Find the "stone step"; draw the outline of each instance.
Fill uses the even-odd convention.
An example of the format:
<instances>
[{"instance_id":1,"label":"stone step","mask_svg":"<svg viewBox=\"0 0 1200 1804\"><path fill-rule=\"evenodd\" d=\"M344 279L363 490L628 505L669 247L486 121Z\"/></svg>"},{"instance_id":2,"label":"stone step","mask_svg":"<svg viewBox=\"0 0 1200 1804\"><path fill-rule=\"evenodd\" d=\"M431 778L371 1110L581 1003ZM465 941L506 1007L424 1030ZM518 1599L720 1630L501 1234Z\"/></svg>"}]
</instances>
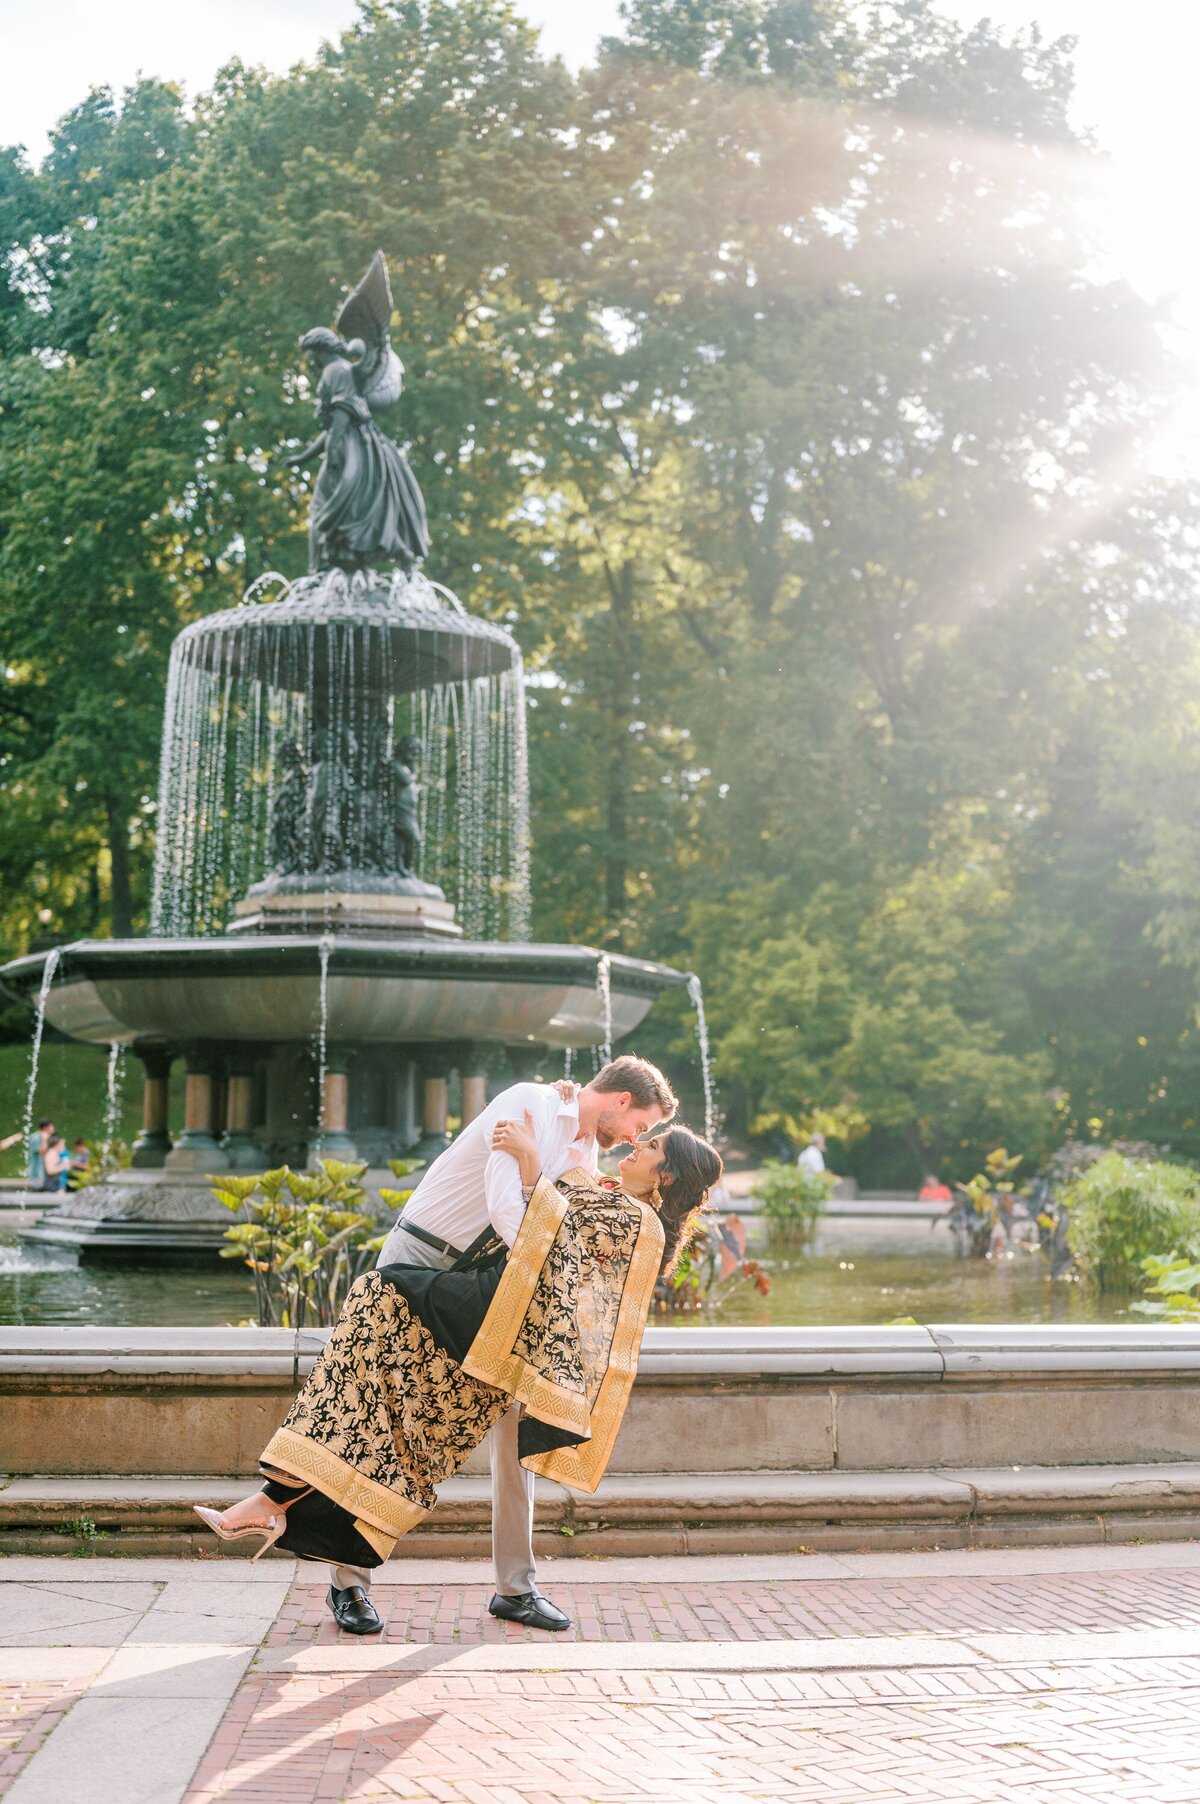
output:
<instances>
[{"instance_id":1,"label":"stone step","mask_svg":"<svg viewBox=\"0 0 1200 1804\"><path fill-rule=\"evenodd\" d=\"M786 1553L904 1548L1122 1542L1200 1537L1200 1463L906 1471L613 1475L591 1499L542 1480L537 1487L536 1543L542 1554L556 1556ZM193 1504L225 1505L249 1488L245 1478L30 1477L14 1478L0 1490L0 1554L61 1553L73 1544L83 1553L247 1556L251 1544L221 1544L194 1518ZM404 1538L397 1557L478 1557L490 1548L490 1487L487 1478L465 1476L445 1484L428 1525Z\"/></svg>"}]
</instances>

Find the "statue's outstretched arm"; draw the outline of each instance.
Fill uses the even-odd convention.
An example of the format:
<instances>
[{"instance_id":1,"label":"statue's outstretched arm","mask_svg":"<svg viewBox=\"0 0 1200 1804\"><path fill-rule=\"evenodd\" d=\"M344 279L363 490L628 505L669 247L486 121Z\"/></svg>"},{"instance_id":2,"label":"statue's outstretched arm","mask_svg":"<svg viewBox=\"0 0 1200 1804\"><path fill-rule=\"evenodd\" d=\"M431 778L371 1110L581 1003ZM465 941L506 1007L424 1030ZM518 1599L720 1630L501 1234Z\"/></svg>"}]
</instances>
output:
<instances>
[{"instance_id":1,"label":"statue's outstretched arm","mask_svg":"<svg viewBox=\"0 0 1200 1804\"><path fill-rule=\"evenodd\" d=\"M328 440L328 432L322 432L315 440L303 449L282 459L282 466L286 468L301 467L324 453Z\"/></svg>"}]
</instances>

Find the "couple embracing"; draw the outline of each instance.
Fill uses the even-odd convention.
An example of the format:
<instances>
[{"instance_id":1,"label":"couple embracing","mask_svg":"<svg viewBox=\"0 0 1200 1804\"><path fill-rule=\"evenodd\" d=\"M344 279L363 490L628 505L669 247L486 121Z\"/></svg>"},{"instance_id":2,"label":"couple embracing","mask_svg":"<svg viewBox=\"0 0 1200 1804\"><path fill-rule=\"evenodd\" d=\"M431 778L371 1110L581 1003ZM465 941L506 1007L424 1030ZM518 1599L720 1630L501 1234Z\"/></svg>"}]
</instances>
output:
<instances>
[{"instance_id":1,"label":"couple embracing","mask_svg":"<svg viewBox=\"0 0 1200 1804\"><path fill-rule=\"evenodd\" d=\"M721 1159L707 1142L673 1120L678 1105L662 1072L641 1058L611 1060L587 1086L517 1084L496 1097L429 1167L385 1242L376 1268L356 1281L312 1374L260 1459L264 1487L223 1512L198 1511L222 1539L250 1536L333 1568L328 1603L340 1628L366 1636L383 1628L369 1595L371 1576L403 1534L427 1518L436 1490L487 1437L492 1477L493 1615L545 1630L566 1629L570 1619L537 1589L532 1541L535 1472L590 1493L603 1475L622 1419L656 1282L669 1272L698 1230L707 1195L721 1174ZM629 1144L615 1182L597 1176L597 1154Z\"/></svg>"}]
</instances>

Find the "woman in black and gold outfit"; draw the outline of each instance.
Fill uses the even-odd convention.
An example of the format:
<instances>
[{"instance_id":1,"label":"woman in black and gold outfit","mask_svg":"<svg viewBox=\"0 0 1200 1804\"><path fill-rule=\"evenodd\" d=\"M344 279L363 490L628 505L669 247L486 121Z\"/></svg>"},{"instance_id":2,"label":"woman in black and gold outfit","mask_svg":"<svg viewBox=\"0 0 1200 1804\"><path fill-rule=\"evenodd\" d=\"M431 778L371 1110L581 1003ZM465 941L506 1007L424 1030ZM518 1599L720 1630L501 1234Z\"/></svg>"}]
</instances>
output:
<instances>
[{"instance_id":1,"label":"woman in black and gold outfit","mask_svg":"<svg viewBox=\"0 0 1200 1804\"><path fill-rule=\"evenodd\" d=\"M617 1185L576 1169L551 1184L541 1176L529 1126L508 1121L497 1126L493 1146L517 1158L530 1201L511 1251L498 1239L463 1270L384 1265L357 1280L312 1374L260 1460L267 1484L223 1513L202 1509L199 1514L223 1539L252 1533L301 1557L370 1569L388 1557L398 1537L423 1520L435 1501L435 1486L456 1471L515 1399L522 1404L519 1438L521 1464L575 1488L593 1492L605 1470L626 1405L655 1282L673 1266L697 1230L707 1194L723 1169L715 1149L685 1127L674 1126L644 1139L621 1163Z\"/></svg>"}]
</instances>

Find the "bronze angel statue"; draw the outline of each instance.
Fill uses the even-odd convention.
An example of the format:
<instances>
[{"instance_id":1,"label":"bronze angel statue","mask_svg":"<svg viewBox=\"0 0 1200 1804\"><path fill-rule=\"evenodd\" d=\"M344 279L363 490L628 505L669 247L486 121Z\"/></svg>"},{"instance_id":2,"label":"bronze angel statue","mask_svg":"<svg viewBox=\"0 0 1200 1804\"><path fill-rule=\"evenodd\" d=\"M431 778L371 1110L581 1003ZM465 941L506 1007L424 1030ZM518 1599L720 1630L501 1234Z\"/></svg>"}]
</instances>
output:
<instances>
[{"instance_id":1,"label":"bronze angel statue","mask_svg":"<svg viewBox=\"0 0 1200 1804\"><path fill-rule=\"evenodd\" d=\"M360 570L374 560L393 560L409 573L426 555L430 542L423 498L402 450L379 430L375 417L400 399L404 367L390 343L389 330L393 303L385 257L377 251L364 278L341 306L334 331L322 326L307 331L298 342L316 375L316 416L322 431L312 443L283 462L297 468L324 454L312 496L309 535L311 573L333 569Z\"/></svg>"}]
</instances>

